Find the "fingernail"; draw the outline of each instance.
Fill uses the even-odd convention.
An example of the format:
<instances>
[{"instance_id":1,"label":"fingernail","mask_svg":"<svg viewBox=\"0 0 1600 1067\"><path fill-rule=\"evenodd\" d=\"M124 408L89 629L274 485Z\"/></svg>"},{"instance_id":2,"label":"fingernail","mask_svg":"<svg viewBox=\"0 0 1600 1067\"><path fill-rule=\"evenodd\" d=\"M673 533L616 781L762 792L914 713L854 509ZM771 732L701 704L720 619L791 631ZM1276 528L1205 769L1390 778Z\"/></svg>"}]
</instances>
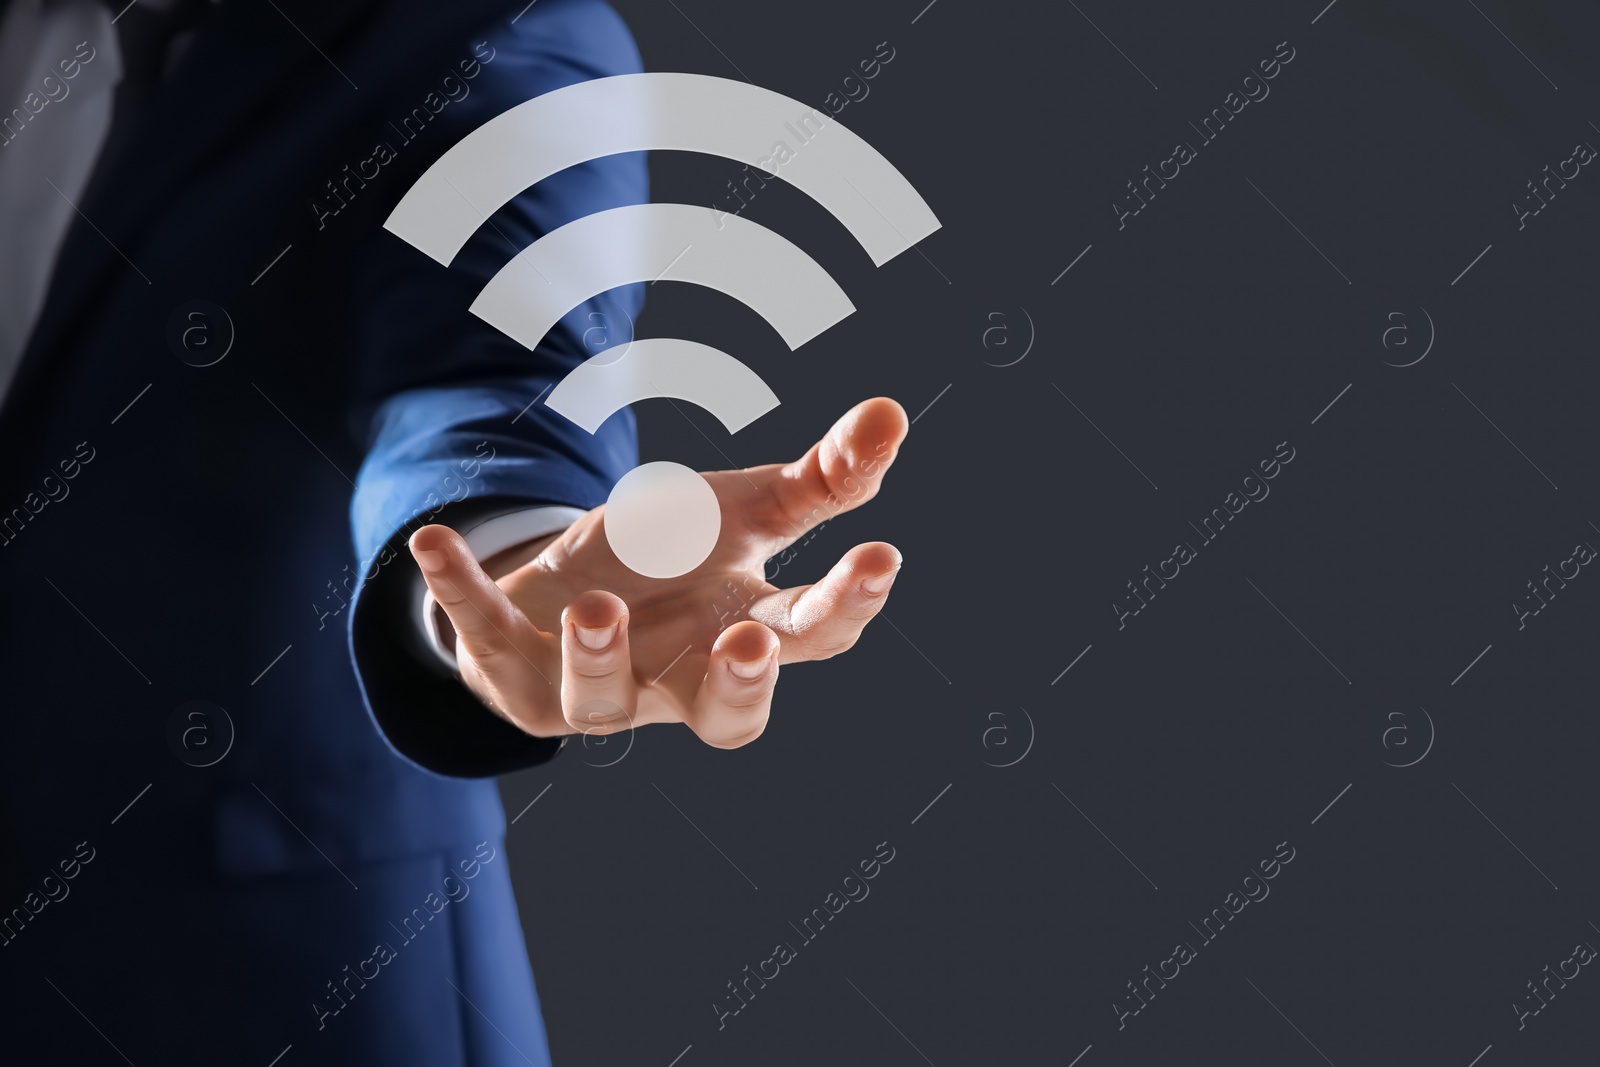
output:
<instances>
[{"instance_id":1,"label":"fingernail","mask_svg":"<svg viewBox=\"0 0 1600 1067\"><path fill-rule=\"evenodd\" d=\"M729 660L728 665L730 670L734 675L742 680L753 680L763 675L766 671L771 659L770 655L757 660L747 661Z\"/></svg>"},{"instance_id":2,"label":"fingernail","mask_svg":"<svg viewBox=\"0 0 1600 1067\"><path fill-rule=\"evenodd\" d=\"M900 568L898 566L892 570L885 573L862 580L860 584L862 591L870 596L879 596L885 593L893 583Z\"/></svg>"},{"instance_id":3,"label":"fingernail","mask_svg":"<svg viewBox=\"0 0 1600 1067\"><path fill-rule=\"evenodd\" d=\"M442 551L434 550L421 550L412 548L412 553L420 568L426 572L437 573L443 570L446 565L446 557Z\"/></svg>"},{"instance_id":4,"label":"fingernail","mask_svg":"<svg viewBox=\"0 0 1600 1067\"><path fill-rule=\"evenodd\" d=\"M592 628L574 624L574 629L580 643L589 650L597 652L606 649L613 641L617 632L617 624L613 623L609 627Z\"/></svg>"}]
</instances>

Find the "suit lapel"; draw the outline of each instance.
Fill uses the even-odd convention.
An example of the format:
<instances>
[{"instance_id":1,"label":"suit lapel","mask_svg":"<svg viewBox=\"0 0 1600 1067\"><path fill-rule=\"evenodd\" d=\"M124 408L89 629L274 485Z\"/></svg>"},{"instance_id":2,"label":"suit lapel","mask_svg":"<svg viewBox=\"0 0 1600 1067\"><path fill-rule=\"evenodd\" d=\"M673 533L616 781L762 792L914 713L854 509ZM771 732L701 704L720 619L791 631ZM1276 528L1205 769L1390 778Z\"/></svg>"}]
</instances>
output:
<instances>
[{"instance_id":1,"label":"suit lapel","mask_svg":"<svg viewBox=\"0 0 1600 1067\"><path fill-rule=\"evenodd\" d=\"M100 164L57 262L45 306L0 410L0 447L28 436L39 405L24 402L73 369L64 351L121 271L132 271L124 251L136 262L139 240L165 203L183 194L190 176L209 159L229 150L258 125L262 113L279 106L296 107L306 85L317 85L320 91L381 94L412 65L415 55L485 29L506 13L507 0L455 0L442 8L426 0L272 0L228 0L217 5L175 70L154 95L135 134L119 138L116 153ZM364 18L381 18L388 26L361 50L367 64L358 70L345 45ZM159 269L151 276L150 297L170 303L194 293L163 293ZM361 85L355 90L332 65L336 62Z\"/></svg>"},{"instance_id":2,"label":"suit lapel","mask_svg":"<svg viewBox=\"0 0 1600 1067\"><path fill-rule=\"evenodd\" d=\"M305 81L324 72L347 91L354 92L305 38L330 54L374 0L275 0L276 6L235 0L218 5L168 79L158 88L129 136L117 138L116 153L100 162L58 258L47 299L0 412L0 424L16 422L23 410L18 401L61 370L58 349L85 318L84 309L116 280L116 272L134 270L122 256L136 248L147 224L167 201L181 194L189 174L248 130L259 112L277 104L276 88L289 78ZM298 44L283 46L288 21L301 32L290 34ZM160 290L161 278L149 278L153 296Z\"/></svg>"}]
</instances>

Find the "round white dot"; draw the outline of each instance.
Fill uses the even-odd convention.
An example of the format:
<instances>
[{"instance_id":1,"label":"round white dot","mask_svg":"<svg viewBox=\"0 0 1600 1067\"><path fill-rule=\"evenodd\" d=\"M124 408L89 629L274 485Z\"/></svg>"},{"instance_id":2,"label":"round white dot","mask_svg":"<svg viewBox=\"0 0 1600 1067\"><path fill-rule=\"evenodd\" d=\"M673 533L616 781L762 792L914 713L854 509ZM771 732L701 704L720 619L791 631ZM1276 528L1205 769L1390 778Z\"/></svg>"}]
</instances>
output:
<instances>
[{"instance_id":1,"label":"round white dot","mask_svg":"<svg viewBox=\"0 0 1600 1067\"><path fill-rule=\"evenodd\" d=\"M641 575L656 578L680 577L704 562L716 545L721 523L720 506L713 490L700 474L678 463L661 461L642 464L619 479L607 501L604 524L607 541L621 562Z\"/></svg>"}]
</instances>

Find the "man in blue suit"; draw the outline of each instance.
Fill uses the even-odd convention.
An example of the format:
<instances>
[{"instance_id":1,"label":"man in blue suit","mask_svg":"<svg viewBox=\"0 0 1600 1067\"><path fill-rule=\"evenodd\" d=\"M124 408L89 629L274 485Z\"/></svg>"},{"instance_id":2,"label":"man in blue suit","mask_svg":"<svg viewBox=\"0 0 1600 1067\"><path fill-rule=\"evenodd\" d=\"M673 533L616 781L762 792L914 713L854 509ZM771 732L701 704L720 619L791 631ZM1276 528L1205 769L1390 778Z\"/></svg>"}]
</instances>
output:
<instances>
[{"instance_id":1,"label":"man in blue suit","mask_svg":"<svg viewBox=\"0 0 1600 1067\"><path fill-rule=\"evenodd\" d=\"M0 629L0 988L7 1062L545 1064L549 1057L503 852L504 817L491 776L551 760L571 734L677 721L717 747L741 746L762 732L780 665L846 650L886 597L900 558L887 544L858 545L816 586L781 591L762 580L763 561L825 518L872 498L907 429L903 411L888 399L861 403L797 462L708 475L722 505L723 535L711 559L679 580L646 580L620 565L605 542L603 499L637 457L633 423L624 413L592 436L536 402L594 349L596 316L632 318L642 297L635 286L578 308L531 353L465 312L473 296L516 250L575 217L646 199L644 159L610 156L554 175L494 214L447 271L381 229L386 213L428 164L492 115L568 83L640 69L627 29L600 0L416 1L11 0L0 24L0 587L8 598ZM742 592L732 611L709 612L731 583Z\"/></svg>"}]
</instances>

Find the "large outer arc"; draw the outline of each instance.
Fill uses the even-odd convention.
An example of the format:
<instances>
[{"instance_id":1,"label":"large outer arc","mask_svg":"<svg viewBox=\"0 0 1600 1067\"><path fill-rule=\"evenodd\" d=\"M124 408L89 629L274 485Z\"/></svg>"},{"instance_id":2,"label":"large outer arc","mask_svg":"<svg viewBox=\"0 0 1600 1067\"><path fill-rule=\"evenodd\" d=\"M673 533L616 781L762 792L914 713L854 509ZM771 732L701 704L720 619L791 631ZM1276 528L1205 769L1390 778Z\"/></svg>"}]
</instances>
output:
<instances>
[{"instance_id":1,"label":"large outer arc","mask_svg":"<svg viewBox=\"0 0 1600 1067\"><path fill-rule=\"evenodd\" d=\"M653 72L587 80L530 99L489 120L452 147L416 181L385 222L385 228L447 266L476 229L493 213L533 184L567 167L615 153L655 150L680 150L719 155L779 176L811 197L842 222L879 267L940 227L938 219L915 189L876 149L825 113L772 91L729 79L675 72ZM781 143L789 150L781 159L774 148Z\"/></svg>"},{"instance_id":2,"label":"large outer arc","mask_svg":"<svg viewBox=\"0 0 1600 1067\"><path fill-rule=\"evenodd\" d=\"M565 376L551 392L545 404L589 432L596 434L605 420L622 407L646 399L665 397L687 400L712 413L732 435L779 404L777 396L753 369L721 350L686 339L666 337L634 340L615 352L605 352L590 358Z\"/></svg>"},{"instance_id":3,"label":"large outer arc","mask_svg":"<svg viewBox=\"0 0 1600 1067\"><path fill-rule=\"evenodd\" d=\"M834 279L806 253L774 231L734 215L722 219L720 232L715 210L690 205L661 203L623 206L581 217L543 236L502 267L470 306L473 313L532 350L566 313L599 293L627 284L656 281L679 281L711 287L740 300L765 318L793 350L854 311L854 306Z\"/></svg>"}]
</instances>

